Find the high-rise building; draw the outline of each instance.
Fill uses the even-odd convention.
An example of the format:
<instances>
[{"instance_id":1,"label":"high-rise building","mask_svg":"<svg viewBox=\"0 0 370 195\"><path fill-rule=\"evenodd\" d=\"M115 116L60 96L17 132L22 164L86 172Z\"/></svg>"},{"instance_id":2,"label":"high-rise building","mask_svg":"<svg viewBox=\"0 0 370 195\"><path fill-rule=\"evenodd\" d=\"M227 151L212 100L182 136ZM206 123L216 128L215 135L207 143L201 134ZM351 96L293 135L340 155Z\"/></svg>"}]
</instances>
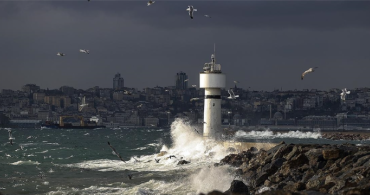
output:
<instances>
[{"instance_id":1,"label":"high-rise building","mask_svg":"<svg viewBox=\"0 0 370 195\"><path fill-rule=\"evenodd\" d=\"M113 79L113 89L117 90L122 89L123 89L124 85L124 80L121 76L120 73L117 73Z\"/></svg>"},{"instance_id":2,"label":"high-rise building","mask_svg":"<svg viewBox=\"0 0 370 195\"><path fill-rule=\"evenodd\" d=\"M188 76L185 74L187 73L185 73L181 71L182 72L177 73L175 80L176 78L176 89L187 89L188 87Z\"/></svg>"}]
</instances>

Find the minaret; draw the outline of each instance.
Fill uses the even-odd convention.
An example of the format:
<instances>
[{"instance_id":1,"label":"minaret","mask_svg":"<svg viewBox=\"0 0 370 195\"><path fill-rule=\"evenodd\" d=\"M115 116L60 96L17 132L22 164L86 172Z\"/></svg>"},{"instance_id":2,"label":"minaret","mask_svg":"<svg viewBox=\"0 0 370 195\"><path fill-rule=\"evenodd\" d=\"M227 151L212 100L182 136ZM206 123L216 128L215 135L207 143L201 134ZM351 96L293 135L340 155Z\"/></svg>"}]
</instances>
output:
<instances>
[{"instance_id":1,"label":"minaret","mask_svg":"<svg viewBox=\"0 0 370 195\"><path fill-rule=\"evenodd\" d=\"M203 135L205 137L219 139L221 136L221 89L226 87L226 77L221 71L221 64L216 64L215 51L215 45L214 47L214 52L211 56L212 61L208 63L204 63L203 72L200 72L200 88L205 88L204 107L204 114Z\"/></svg>"}]
</instances>

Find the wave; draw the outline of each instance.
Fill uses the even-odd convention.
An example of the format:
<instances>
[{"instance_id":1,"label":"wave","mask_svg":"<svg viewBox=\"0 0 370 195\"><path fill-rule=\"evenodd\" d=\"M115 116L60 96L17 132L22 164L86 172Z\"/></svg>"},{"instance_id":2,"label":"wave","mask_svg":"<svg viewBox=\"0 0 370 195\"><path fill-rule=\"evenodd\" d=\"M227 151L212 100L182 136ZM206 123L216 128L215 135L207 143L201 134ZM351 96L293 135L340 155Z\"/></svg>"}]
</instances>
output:
<instances>
[{"instance_id":1,"label":"wave","mask_svg":"<svg viewBox=\"0 0 370 195\"><path fill-rule=\"evenodd\" d=\"M213 140L204 138L195 132L192 125L180 119L176 119L171 126L172 147L165 146L159 138L159 143L152 143L137 149L141 149L151 147L156 147L161 150L156 153L149 155L145 155L138 157L132 157L123 162L116 157L112 157L112 159L103 159L89 160L77 163L69 164L55 164L55 166L70 167L93 170L103 172L117 172L128 173L136 172L140 174L140 179L144 181L137 185L130 183L124 183L110 187L102 187L92 186L88 188L80 189L67 188L47 193L50 194L58 194L62 191L64 193L72 193L85 194L167 194L175 195L176 194L189 194L187 195L197 194L201 192L206 193L212 190L217 189L223 191L227 190L234 176L229 174L230 170L230 166L213 167L213 164L221 159L228 154L225 148L217 142ZM190 162L189 164L181 165L176 164L182 159ZM177 158L168 158L172 154ZM160 175L159 179L154 179ZM159 160L158 164L155 159Z\"/></svg>"},{"instance_id":2,"label":"wave","mask_svg":"<svg viewBox=\"0 0 370 195\"><path fill-rule=\"evenodd\" d=\"M47 150L40 152L34 152L37 153L47 153L49 151Z\"/></svg>"},{"instance_id":3,"label":"wave","mask_svg":"<svg viewBox=\"0 0 370 195\"><path fill-rule=\"evenodd\" d=\"M134 150L144 150L148 148L146 147L138 147L140 148L131 149Z\"/></svg>"},{"instance_id":4,"label":"wave","mask_svg":"<svg viewBox=\"0 0 370 195\"><path fill-rule=\"evenodd\" d=\"M285 138L289 138L308 139L306 138L317 139L322 138L321 133L317 132L303 132L296 130L298 131L290 131L286 133L282 133L278 132L274 133L274 132L269 130L261 131L253 131L247 132L240 130L236 132L234 137L237 138L243 138L262 139L266 139Z\"/></svg>"},{"instance_id":5,"label":"wave","mask_svg":"<svg viewBox=\"0 0 370 195\"><path fill-rule=\"evenodd\" d=\"M36 161L33 161L29 160L27 161L19 161L12 163L8 163L11 165L39 165L40 163Z\"/></svg>"}]
</instances>

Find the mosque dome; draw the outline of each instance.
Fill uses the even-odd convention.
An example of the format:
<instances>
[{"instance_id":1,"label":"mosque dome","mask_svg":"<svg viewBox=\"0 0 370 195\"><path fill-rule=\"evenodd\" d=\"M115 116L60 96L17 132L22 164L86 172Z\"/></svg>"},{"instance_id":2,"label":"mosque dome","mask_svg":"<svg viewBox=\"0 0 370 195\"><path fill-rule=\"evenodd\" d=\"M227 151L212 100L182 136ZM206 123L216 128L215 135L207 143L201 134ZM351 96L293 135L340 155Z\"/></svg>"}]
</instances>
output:
<instances>
[{"instance_id":1,"label":"mosque dome","mask_svg":"<svg viewBox=\"0 0 370 195\"><path fill-rule=\"evenodd\" d=\"M283 119L283 116L281 112L276 112L273 116L274 119Z\"/></svg>"}]
</instances>

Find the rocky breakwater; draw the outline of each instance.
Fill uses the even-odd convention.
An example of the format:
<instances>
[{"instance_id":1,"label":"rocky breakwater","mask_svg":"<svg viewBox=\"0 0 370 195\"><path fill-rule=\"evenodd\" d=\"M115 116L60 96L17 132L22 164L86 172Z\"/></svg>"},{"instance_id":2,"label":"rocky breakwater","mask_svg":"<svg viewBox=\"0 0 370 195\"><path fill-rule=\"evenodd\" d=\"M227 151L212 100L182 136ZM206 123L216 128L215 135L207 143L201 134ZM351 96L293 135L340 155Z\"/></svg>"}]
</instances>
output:
<instances>
[{"instance_id":1,"label":"rocky breakwater","mask_svg":"<svg viewBox=\"0 0 370 195\"><path fill-rule=\"evenodd\" d=\"M286 144L283 142L269 150L257 150L253 148L237 154L231 154L222 159L219 165L226 164L237 167L236 172L247 184L250 194L258 194L263 192L263 194L309 194L337 194L350 195L354 194L359 195L366 195L370 194L370 146L357 146L350 144L335 145L303 144Z\"/></svg>"},{"instance_id":2,"label":"rocky breakwater","mask_svg":"<svg viewBox=\"0 0 370 195\"><path fill-rule=\"evenodd\" d=\"M322 137L326 139L337 140L370 140L370 135L366 134L352 133L324 133L323 132Z\"/></svg>"}]
</instances>

